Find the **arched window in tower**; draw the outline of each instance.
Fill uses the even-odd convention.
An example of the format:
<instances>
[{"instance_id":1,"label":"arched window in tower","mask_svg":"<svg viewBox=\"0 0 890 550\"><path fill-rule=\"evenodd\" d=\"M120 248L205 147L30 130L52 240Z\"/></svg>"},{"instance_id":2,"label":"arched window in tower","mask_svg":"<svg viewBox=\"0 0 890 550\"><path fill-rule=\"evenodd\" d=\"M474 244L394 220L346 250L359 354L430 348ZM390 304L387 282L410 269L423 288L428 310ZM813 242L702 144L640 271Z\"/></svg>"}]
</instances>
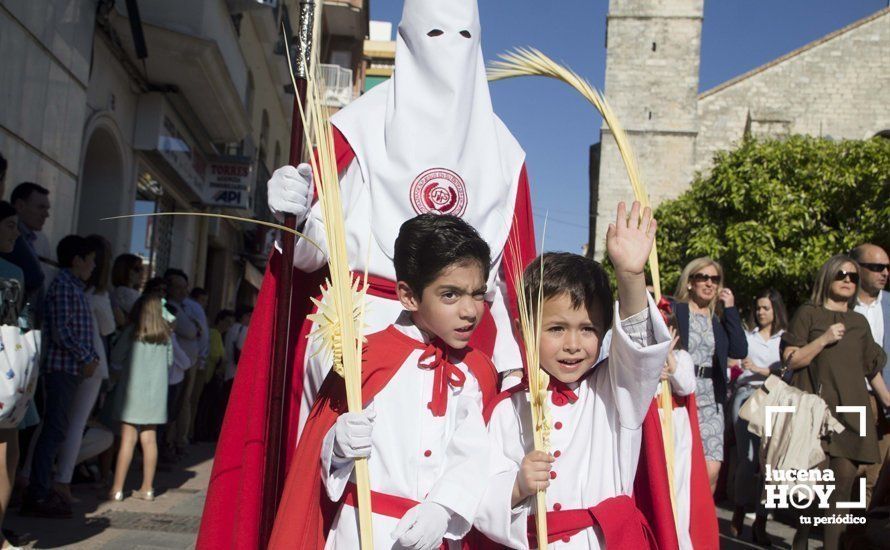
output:
<instances>
[{"instance_id":1,"label":"arched window in tower","mask_svg":"<svg viewBox=\"0 0 890 550\"><path fill-rule=\"evenodd\" d=\"M651 48L652 52L656 52L657 50L657 43L653 41L651 45Z\"/></svg>"}]
</instances>

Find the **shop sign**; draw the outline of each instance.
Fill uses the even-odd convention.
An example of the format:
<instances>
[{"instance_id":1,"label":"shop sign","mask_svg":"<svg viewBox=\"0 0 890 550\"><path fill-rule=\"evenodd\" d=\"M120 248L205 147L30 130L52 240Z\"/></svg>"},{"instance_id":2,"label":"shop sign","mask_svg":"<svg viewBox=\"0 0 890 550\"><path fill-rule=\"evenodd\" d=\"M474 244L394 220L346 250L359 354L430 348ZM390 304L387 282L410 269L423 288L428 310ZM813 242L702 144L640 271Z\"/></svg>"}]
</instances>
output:
<instances>
[{"instance_id":1,"label":"shop sign","mask_svg":"<svg viewBox=\"0 0 890 550\"><path fill-rule=\"evenodd\" d=\"M250 209L250 188L252 171L252 164L251 159L244 157L225 157L212 160L207 164L204 201L205 205L210 206L238 209Z\"/></svg>"}]
</instances>

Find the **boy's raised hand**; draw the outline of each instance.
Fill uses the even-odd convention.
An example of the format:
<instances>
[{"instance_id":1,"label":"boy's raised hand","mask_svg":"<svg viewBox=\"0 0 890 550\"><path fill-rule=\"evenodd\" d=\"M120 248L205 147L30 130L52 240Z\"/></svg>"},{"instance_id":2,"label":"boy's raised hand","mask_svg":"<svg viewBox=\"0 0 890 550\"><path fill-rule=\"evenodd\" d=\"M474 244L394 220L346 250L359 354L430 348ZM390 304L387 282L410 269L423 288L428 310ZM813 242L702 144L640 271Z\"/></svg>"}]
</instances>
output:
<instances>
[{"instance_id":1,"label":"boy's raised hand","mask_svg":"<svg viewBox=\"0 0 890 550\"><path fill-rule=\"evenodd\" d=\"M607 236L607 251L610 259L617 273L642 274L654 242L657 224L649 207L644 208L642 218L640 212L641 205L638 201L634 201L628 218L625 202L620 202L617 209L617 215L615 223L609 225Z\"/></svg>"},{"instance_id":2,"label":"boy's raised hand","mask_svg":"<svg viewBox=\"0 0 890 550\"><path fill-rule=\"evenodd\" d=\"M651 214L651 209L647 206L640 217L640 203L635 200L628 218L625 202L620 202L617 208L616 223L610 224L607 234L607 252L614 267L618 289L619 318L623 320L645 309L647 305L644 271L645 264L653 247L657 225Z\"/></svg>"}]
</instances>

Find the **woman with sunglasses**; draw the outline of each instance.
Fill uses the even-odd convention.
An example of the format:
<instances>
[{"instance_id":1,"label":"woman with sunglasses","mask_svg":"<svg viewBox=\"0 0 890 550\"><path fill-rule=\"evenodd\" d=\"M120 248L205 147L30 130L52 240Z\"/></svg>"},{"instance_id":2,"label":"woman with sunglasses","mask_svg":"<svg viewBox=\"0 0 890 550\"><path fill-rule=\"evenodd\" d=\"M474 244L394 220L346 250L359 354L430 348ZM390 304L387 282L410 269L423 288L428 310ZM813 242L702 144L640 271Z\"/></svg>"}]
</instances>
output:
<instances>
[{"instance_id":1,"label":"woman with sunglasses","mask_svg":"<svg viewBox=\"0 0 890 550\"><path fill-rule=\"evenodd\" d=\"M870 406L867 381L884 407L890 406L890 397L880 372L885 360L885 353L874 341L866 318L853 310L859 286L858 266L849 256L835 254L821 267L812 291L810 301L798 309L782 339L784 364L792 371L792 386L821 396L833 414L846 428L842 433L829 435L823 446L829 458L818 467L832 469L835 479L835 490L829 497L830 515L843 515L850 510L834 508L837 502L858 501L863 495L852 494L854 482L866 465L880 461L875 425L875 413ZM824 528L824 547L828 550L838 549L846 526L840 522L826 524ZM860 414L856 412L837 412L837 406L860 406L866 411L865 436L860 433ZM795 550L807 548L809 527L800 525L793 542Z\"/></svg>"},{"instance_id":2,"label":"woman with sunglasses","mask_svg":"<svg viewBox=\"0 0 890 550\"><path fill-rule=\"evenodd\" d=\"M677 318L682 346L692 355L695 366L699 427L705 455L711 491L715 490L723 458L724 436L724 415L723 408L727 399L727 371L729 358L742 359L748 355L747 342L739 313L734 303L734 297L731 290L722 286L723 270L719 263L706 256L692 260L682 271L675 293L674 312Z\"/></svg>"}]
</instances>

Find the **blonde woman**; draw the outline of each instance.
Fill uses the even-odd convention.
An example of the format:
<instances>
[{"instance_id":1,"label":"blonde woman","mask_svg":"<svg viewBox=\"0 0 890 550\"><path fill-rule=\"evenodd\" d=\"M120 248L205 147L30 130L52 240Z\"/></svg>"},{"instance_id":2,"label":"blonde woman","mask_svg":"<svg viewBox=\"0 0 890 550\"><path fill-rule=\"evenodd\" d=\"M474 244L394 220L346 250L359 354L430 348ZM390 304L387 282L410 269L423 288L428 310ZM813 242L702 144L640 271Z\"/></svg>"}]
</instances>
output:
<instances>
[{"instance_id":1,"label":"blonde woman","mask_svg":"<svg viewBox=\"0 0 890 550\"><path fill-rule=\"evenodd\" d=\"M156 292L143 295L135 304L131 312L131 321L116 343L112 352L112 360L124 366L123 377L115 388L114 401L115 418L121 421L121 442L110 497L118 501L123 499L123 487L137 440L141 443L143 462L143 480L140 490L132 492L133 497L145 500L154 500L153 480L157 464L158 454L156 427L165 423L167 419L167 386L168 368L173 359L172 324L173 318L164 310L162 298Z\"/></svg>"},{"instance_id":2,"label":"blonde woman","mask_svg":"<svg viewBox=\"0 0 890 550\"><path fill-rule=\"evenodd\" d=\"M797 310L788 329L782 336L782 358L792 373L792 384L799 389L817 394L825 401L834 415L846 428L841 434L829 434L827 448L828 462L819 466L834 471L835 491L829 496L830 514L847 513L834 508L837 502L858 501L863 495L852 494L855 479L864 472L864 465L880 462L880 457L875 426L875 416L864 379L870 383L875 395L884 407L890 406L890 397L881 374L886 358L885 353L874 340L867 319L853 310L859 287L858 265L849 256L837 255L832 257L821 267L811 294L811 300ZM839 548L845 525L837 521L824 526L824 547L828 550ZM856 412L837 412L837 406L860 406L866 411L865 436L860 435L860 414ZM808 527L800 526L794 540L794 548L807 548Z\"/></svg>"},{"instance_id":3,"label":"blonde woman","mask_svg":"<svg viewBox=\"0 0 890 550\"><path fill-rule=\"evenodd\" d=\"M724 425L723 408L727 399L727 371L729 358L742 359L748 355L747 342L739 313L735 305L732 290L723 286L723 269L719 263L707 257L693 259L682 271L675 293L674 313L679 328L681 345L692 356L695 367L699 428L704 449L711 491L715 489L723 459Z\"/></svg>"}]
</instances>

